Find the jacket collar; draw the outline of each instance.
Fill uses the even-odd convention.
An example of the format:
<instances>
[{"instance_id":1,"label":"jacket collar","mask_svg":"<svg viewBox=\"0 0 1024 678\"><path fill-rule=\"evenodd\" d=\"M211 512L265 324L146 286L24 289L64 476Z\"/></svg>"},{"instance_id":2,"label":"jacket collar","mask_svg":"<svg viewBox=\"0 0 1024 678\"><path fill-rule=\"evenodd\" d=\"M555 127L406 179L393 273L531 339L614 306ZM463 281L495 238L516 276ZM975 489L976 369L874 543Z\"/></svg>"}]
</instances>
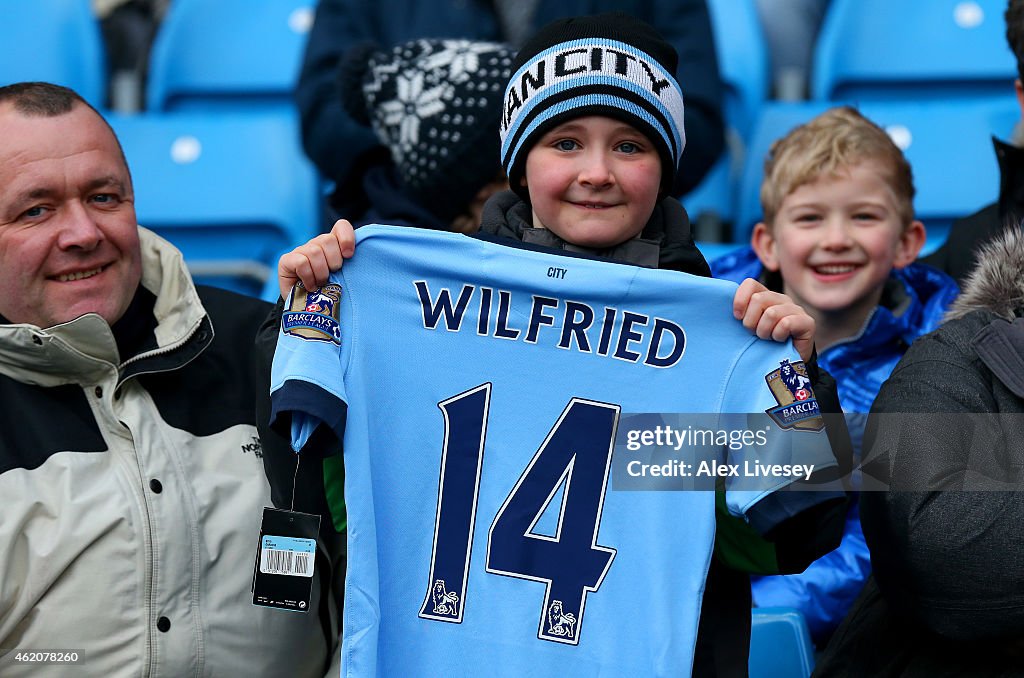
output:
<instances>
[{"instance_id":1,"label":"jacket collar","mask_svg":"<svg viewBox=\"0 0 1024 678\"><path fill-rule=\"evenodd\" d=\"M904 268L893 270L885 286L880 303L872 313L857 342L860 347L869 353L877 347L899 339L906 347L919 337L937 328L941 322L943 315L958 294L958 289L954 281L942 272L923 264L913 263Z\"/></svg>"},{"instance_id":2,"label":"jacket collar","mask_svg":"<svg viewBox=\"0 0 1024 678\"><path fill-rule=\"evenodd\" d=\"M1009 227L999 236L985 243L979 251L977 257L978 264L964 281L963 291L950 310L946 320L959 318L977 310L987 310L1006 320L1011 321L1024 315L1024 231L1015 227Z\"/></svg>"},{"instance_id":3,"label":"jacket collar","mask_svg":"<svg viewBox=\"0 0 1024 678\"><path fill-rule=\"evenodd\" d=\"M984 326L972 339L972 344L979 357L998 379L1019 397L1024 398L1024 233L1018 227L1009 227L999 236L988 242L979 250L976 267L966 279L963 292L947 315L947 320L955 320L976 311L985 311L995 315L996 319Z\"/></svg>"},{"instance_id":4,"label":"jacket collar","mask_svg":"<svg viewBox=\"0 0 1024 678\"><path fill-rule=\"evenodd\" d=\"M143 352L134 356L120 357L113 331L107 322L97 314L91 313L50 328L42 328L29 324L0 324L0 373L24 382L48 386L98 380L112 371L118 373L130 365L140 365L148 358L165 355L186 344L196 335L202 335L199 350L212 340L212 332L199 332L201 327L210 325L204 309L179 251L162 238L141 227L139 231L142 260L141 285L155 295L153 313L156 319L153 341L148 341ZM191 356L195 351L183 351Z\"/></svg>"},{"instance_id":5,"label":"jacket collar","mask_svg":"<svg viewBox=\"0 0 1024 678\"><path fill-rule=\"evenodd\" d=\"M999 214L1004 224L1008 221L1015 223L1024 217L1024 150L994 137L992 139L1000 170Z\"/></svg>"},{"instance_id":6,"label":"jacket collar","mask_svg":"<svg viewBox=\"0 0 1024 678\"><path fill-rule=\"evenodd\" d=\"M639 236L614 247L597 250L577 246L566 242L547 229L540 229L532 227L532 212L529 206L512 191L503 191L492 196L484 206L481 228L483 233L507 237L548 248L561 250L643 267L675 270L710 278L710 269L693 241L687 214L681 204L673 198L665 198L656 205L652 216Z\"/></svg>"},{"instance_id":7,"label":"jacket collar","mask_svg":"<svg viewBox=\"0 0 1024 678\"><path fill-rule=\"evenodd\" d=\"M980 358L999 380L1019 398L1024 398L1024 318L1019 317L1009 323L1001 319L994 321L982 329L974 338L972 342Z\"/></svg>"}]
</instances>

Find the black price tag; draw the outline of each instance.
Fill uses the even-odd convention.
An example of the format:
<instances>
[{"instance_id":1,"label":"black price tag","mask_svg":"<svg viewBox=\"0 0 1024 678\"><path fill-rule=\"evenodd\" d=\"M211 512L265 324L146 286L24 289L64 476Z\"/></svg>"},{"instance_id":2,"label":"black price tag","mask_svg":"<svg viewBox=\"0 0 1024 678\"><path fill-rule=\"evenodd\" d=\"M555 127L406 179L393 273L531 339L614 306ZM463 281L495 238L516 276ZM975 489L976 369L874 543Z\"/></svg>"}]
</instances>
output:
<instances>
[{"instance_id":1,"label":"black price tag","mask_svg":"<svg viewBox=\"0 0 1024 678\"><path fill-rule=\"evenodd\" d=\"M270 607L292 611L305 612L309 610L320 516L266 507L263 514L252 587L254 605Z\"/></svg>"}]
</instances>

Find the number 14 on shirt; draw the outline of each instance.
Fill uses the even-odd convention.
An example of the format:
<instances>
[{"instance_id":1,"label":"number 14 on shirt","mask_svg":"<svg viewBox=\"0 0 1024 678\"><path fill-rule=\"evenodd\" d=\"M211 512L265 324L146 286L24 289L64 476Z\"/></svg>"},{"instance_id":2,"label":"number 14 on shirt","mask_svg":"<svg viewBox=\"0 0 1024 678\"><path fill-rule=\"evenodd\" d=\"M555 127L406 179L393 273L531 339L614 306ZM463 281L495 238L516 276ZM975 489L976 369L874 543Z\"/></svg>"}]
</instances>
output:
<instances>
[{"instance_id":1,"label":"number 14 on shirt","mask_svg":"<svg viewBox=\"0 0 1024 678\"><path fill-rule=\"evenodd\" d=\"M488 535L486 569L488 573L545 583L545 593L539 609L538 639L574 645L579 642L587 594L598 590L614 559L615 549L596 544L599 529L620 407L574 397L564 409L493 519ZM419 617L442 622L461 623L467 608L472 615L472 601L466 594L490 403L491 383L486 383L438 403L445 420L445 432L430 573L426 595ZM564 486L554 536L533 533L534 528L557 493Z\"/></svg>"}]
</instances>

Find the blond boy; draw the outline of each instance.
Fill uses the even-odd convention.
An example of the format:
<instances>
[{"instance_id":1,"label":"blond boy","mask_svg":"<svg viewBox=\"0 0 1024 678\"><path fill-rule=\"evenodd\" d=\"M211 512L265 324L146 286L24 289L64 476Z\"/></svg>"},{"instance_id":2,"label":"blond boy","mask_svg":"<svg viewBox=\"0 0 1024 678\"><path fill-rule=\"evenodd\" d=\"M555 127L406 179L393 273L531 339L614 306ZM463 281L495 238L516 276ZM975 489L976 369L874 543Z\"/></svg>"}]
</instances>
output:
<instances>
[{"instance_id":1,"label":"blond boy","mask_svg":"<svg viewBox=\"0 0 1024 678\"><path fill-rule=\"evenodd\" d=\"M798 302L815 320L819 364L835 376L855 446L859 450L864 417L882 384L914 338L934 329L958 290L953 280L936 269L913 263L925 241L925 226L913 217L914 186L910 164L884 130L848 106L832 108L793 130L773 145L766 161L761 196L764 220L753 228L752 248L718 259L712 267L716 277L738 280L751 276ZM759 606L794 606L804 612L816 642L823 643L842 619L870 571L869 556L854 506L849 514L842 546L811 565L804 574L754 579L754 602Z\"/></svg>"}]
</instances>

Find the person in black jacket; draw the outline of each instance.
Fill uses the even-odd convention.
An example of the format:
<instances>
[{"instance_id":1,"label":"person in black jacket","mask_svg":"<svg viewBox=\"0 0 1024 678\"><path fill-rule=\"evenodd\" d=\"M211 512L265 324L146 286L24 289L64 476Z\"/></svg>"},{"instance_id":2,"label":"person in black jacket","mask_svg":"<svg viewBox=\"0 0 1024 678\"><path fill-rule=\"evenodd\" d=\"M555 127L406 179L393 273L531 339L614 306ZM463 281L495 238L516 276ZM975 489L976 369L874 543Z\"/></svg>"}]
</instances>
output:
<instances>
[{"instance_id":1,"label":"person in black jacket","mask_svg":"<svg viewBox=\"0 0 1024 678\"><path fill-rule=\"evenodd\" d=\"M368 167L361 180L370 207L361 222L416 226L438 230L471 233L479 228L481 210L487 198L508 186L498 158L499 144L495 131L502 108L503 93L514 52L510 46L498 43L463 40L415 39L385 50L370 43L347 51L341 75L346 84L341 90L345 108L353 119L372 129L380 143L388 148L392 162Z\"/></svg>"},{"instance_id":2,"label":"person in black jacket","mask_svg":"<svg viewBox=\"0 0 1024 678\"><path fill-rule=\"evenodd\" d=\"M979 260L978 253L980 247L1008 227L1017 227L1024 216L1024 151L1020 148L1018 139L1008 143L993 137L993 143L1000 170L1000 183L997 201L968 216L954 222L946 242L930 255L922 258L923 262L944 271L953 277L962 285ZM1016 96L1024 116L1024 0L1009 0L1005 15L1007 41L1016 58L1019 76L1015 81Z\"/></svg>"},{"instance_id":3,"label":"person in black jacket","mask_svg":"<svg viewBox=\"0 0 1024 678\"><path fill-rule=\"evenodd\" d=\"M1024 522L1024 505L1021 501L1024 427L1024 233L1016 226L979 249L979 261L942 328L914 342L875 399L864 444L870 461L864 468L865 476L882 481L889 490L862 494L862 525L871 553L874 575L826 650L816 676L1020 676L1024 661L1024 590L1021 585L1021 526Z\"/></svg>"}]
</instances>

